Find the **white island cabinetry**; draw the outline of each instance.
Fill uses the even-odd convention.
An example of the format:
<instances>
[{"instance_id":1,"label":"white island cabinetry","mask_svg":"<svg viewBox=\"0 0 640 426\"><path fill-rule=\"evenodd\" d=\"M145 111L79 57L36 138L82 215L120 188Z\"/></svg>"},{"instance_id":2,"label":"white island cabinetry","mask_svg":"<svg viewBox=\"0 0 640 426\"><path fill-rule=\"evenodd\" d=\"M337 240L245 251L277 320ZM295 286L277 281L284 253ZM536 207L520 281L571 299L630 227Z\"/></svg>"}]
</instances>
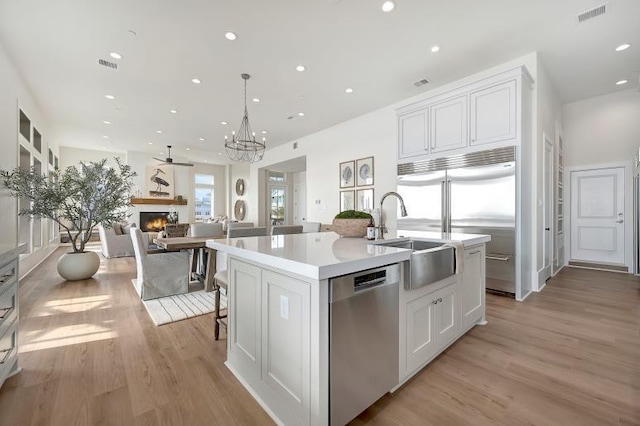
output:
<instances>
[{"instance_id":1,"label":"white island cabinetry","mask_svg":"<svg viewBox=\"0 0 640 426\"><path fill-rule=\"evenodd\" d=\"M232 258L229 263L230 278L229 289L229 312L230 324L228 336L228 363L255 389L268 389L270 401L264 402L279 405L279 413L289 412L298 418L286 419L293 423L310 424L310 390L311 386L310 363L310 284L289 276L278 273ZM279 414L284 422L286 418Z\"/></svg>"},{"instance_id":2,"label":"white island cabinetry","mask_svg":"<svg viewBox=\"0 0 640 426\"><path fill-rule=\"evenodd\" d=\"M409 261L412 251L407 249L368 244L365 239L341 238L332 232L264 237L237 238L207 241L207 247L227 253L229 274L228 303L227 366L275 421L287 425L328 425L330 412L329 281L333 278ZM389 343L398 346L400 356L397 384L391 392L464 333L462 313L466 308L462 301L468 296L471 307L480 289L473 287L485 284L471 268L468 281L463 284L461 273L417 290L406 291L401 283L399 291L399 341ZM427 239L445 242L453 239L471 247L483 247L490 237L480 235L425 233ZM484 318L483 306L472 309L469 317L479 322Z\"/></svg>"}]
</instances>

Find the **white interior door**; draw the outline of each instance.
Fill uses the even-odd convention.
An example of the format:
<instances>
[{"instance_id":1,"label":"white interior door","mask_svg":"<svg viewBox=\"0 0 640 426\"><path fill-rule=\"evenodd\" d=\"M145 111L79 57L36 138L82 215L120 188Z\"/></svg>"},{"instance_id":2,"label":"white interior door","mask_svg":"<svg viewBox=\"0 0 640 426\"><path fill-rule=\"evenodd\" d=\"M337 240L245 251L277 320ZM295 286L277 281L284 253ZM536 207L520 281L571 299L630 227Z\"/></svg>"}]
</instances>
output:
<instances>
[{"instance_id":1,"label":"white interior door","mask_svg":"<svg viewBox=\"0 0 640 426\"><path fill-rule=\"evenodd\" d=\"M554 186L553 177L553 147L551 143L545 135L543 169L543 232L543 258L542 279L545 281L551 277L551 264L553 249L553 235L552 231L554 202L553 197L553 190Z\"/></svg>"},{"instance_id":2,"label":"white interior door","mask_svg":"<svg viewBox=\"0 0 640 426\"><path fill-rule=\"evenodd\" d=\"M619 167L607 168L571 172L571 256L572 260L619 264L625 263L624 245L624 167Z\"/></svg>"}]
</instances>

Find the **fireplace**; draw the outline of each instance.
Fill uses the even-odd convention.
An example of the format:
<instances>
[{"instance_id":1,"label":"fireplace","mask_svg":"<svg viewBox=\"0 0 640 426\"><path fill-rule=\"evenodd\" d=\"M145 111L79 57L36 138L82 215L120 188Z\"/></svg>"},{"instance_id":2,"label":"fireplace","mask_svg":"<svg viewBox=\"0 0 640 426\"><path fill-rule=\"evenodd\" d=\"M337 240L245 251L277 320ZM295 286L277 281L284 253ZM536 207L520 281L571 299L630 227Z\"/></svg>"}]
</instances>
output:
<instances>
[{"instance_id":1,"label":"fireplace","mask_svg":"<svg viewBox=\"0 0 640 426\"><path fill-rule=\"evenodd\" d=\"M164 230L165 225L168 223L168 219L170 215L170 212L140 212L140 227L142 232L158 232ZM174 215L178 215L175 212Z\"/></svg>"}]
</instances>

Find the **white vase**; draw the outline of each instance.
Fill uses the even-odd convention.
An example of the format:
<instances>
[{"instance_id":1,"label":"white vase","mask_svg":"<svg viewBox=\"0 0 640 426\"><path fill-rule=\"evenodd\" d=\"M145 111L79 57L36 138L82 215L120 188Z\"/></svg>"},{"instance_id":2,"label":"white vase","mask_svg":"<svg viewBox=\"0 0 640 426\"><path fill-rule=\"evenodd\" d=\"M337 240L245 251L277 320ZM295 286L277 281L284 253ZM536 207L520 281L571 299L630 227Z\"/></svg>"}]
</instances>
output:
<instances>
[{"instance_id":1,"label":"white vase","mask_svg":"<svg viewBox=\"0 0 640 426\"><path fill-rule=\"evenodd\" d=\"M57 269L60 276L67 280L82 280L90 278L97 272L100 266L100 257L94 252L90 252L74 253L72 252L63 254L58 260Z\"/></svg>"}]
</instances>

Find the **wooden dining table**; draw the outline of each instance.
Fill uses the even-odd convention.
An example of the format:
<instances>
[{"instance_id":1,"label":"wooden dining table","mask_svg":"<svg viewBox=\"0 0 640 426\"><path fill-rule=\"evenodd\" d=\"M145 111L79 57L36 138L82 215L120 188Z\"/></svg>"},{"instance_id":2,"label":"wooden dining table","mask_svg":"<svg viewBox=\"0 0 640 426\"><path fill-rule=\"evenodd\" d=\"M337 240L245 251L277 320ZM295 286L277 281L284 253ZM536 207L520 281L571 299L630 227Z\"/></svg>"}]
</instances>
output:
<instances>
[{"instance_id":1,"label":"wooden dining table","mask_svg":"<svg viewBox=\"0 0 640 426\"><path fill-rule=\"evenodd\" d=\"M208 292L213 291L213 278L216 271L216 250L206 247L206 241L213 239L225 239L226 235L218 237L186 237L164 238L156 238L152 240L154 244L167 251L194 250L193 254L191 258L190 274L197 272L197 264L199 249L203 249L207 254L207 260L205 265L204 290Z\"/></svg>"}]
</instances>

